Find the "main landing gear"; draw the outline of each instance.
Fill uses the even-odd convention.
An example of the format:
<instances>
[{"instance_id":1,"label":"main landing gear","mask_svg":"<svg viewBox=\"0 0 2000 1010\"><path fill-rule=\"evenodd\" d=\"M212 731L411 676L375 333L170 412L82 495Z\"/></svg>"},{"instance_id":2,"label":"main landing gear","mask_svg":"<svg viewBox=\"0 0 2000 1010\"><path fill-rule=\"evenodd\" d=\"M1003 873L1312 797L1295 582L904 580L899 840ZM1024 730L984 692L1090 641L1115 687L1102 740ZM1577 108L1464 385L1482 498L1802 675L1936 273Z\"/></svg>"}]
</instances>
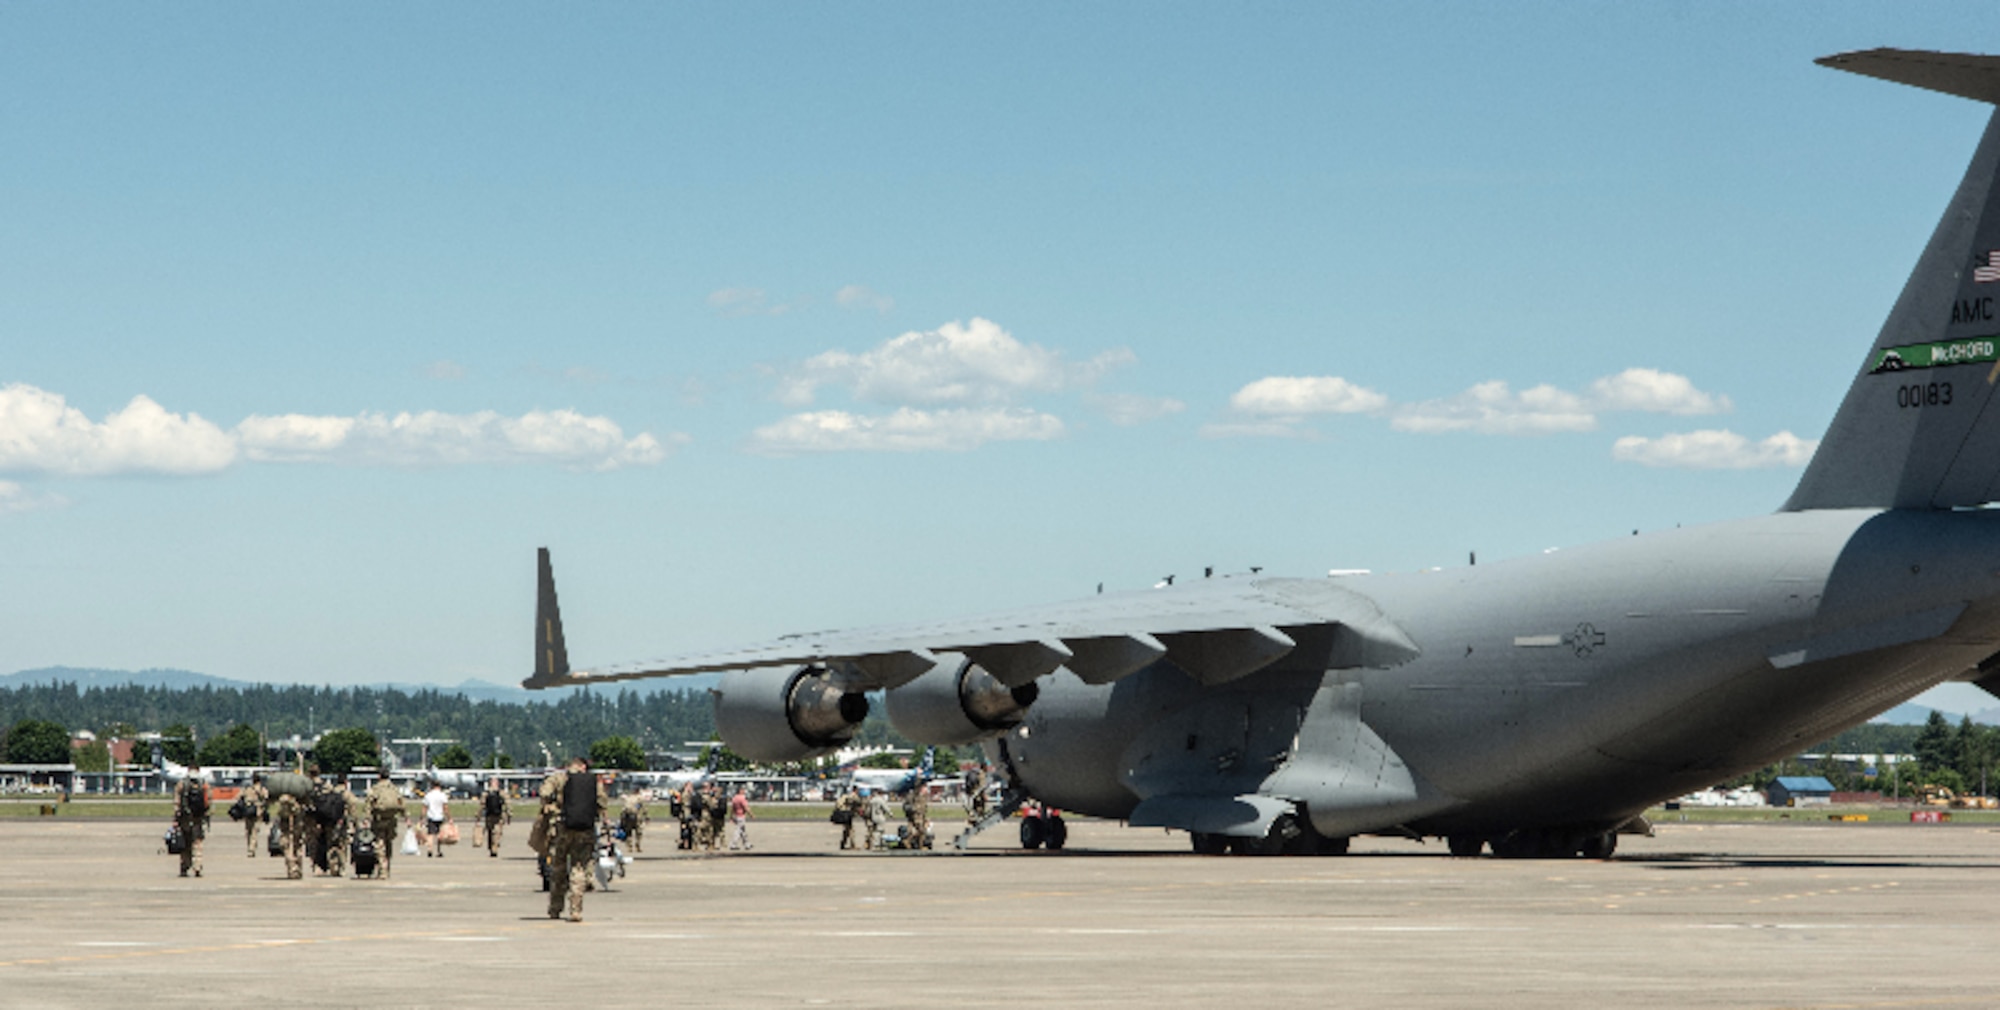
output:
<instances>
[{"instance_id":1,"label":"main landing gear","mask_svg":"<svg viewBox=\"0 0 2000 1010\"><path fill-rule=\"evenodd\" d=\"M1447 845L1452 856L1464 858L1477 857L1489 844L1495 857L1510 859L1555 859L1578 858L1597 860L1608 859L1614 854L1617 844L1617 832L1576 829L1520 829L1490 839L1485 836L1465 834L1447 836Z\"/></svg>"},{"instance_id":2,"label":"main landing gear","mask_svg":"<svg viewBox=\"0 0 2000 1010\"><path fill-rule=\"evenodd\" d=\"M1344 855L1348 852L1350 839L1346 837L1329 838L1316 832L1309 822L1293 814L1284 814L1275 819L1265 835L1259 838L1230 836L1204 832L1191 832L1193 852L1204 855Z\"/></svg>"}]
</instances>

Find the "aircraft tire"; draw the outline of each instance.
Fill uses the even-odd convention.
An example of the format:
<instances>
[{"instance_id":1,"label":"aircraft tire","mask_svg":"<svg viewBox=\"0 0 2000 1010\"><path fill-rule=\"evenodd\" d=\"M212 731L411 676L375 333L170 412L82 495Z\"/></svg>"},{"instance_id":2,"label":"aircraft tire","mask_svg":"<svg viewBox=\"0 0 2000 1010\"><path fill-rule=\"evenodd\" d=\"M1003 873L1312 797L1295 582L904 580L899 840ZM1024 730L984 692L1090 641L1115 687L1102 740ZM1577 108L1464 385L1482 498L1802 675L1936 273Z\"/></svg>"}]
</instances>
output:
<instances>
[{"instance_id":1,"label":"aircraft tire","mask_svg":"<svg viewBox=\"0 0 2000 1010\"><path fill-rule=\"evenodd\" d=\"M1028 816L1022 818L1020 828L1020 840L1022 848L1028 850L1040 849L1047 839L1046 828L1040 816Z\"/></svg>"},{"instance_id":2,"label":"aircraft tire","mask_svg":"<svg viewBox=\"0 0 2000 1010\"><path fill-rule=\"evenodd\" d=\"M1616 852L1617 836L1615 832L1608 831L1586 836L1578 848L1578 855L1586 859L1599 860L1608 859Z\"/></svg>"},{"instance_id":3,"label":"aircraft tire","mask_svg":"<svg viewBox=\"0 0 2000 1010\"><path fill-rule=\"evenodd\" d=\"M1202 832L1190 832L1193 851L1197 854L1214 856L1227 854L1228 850L1228 839L1224 836Z\"/></svg>"},{"instance_id":4,"label":"aircraft tire","mask_svg":"<svg viewBox=\"0 0 2000 1010\"><path fill-rule=\"evenodd\" d=\"M1486 840L1482 837L1474 835L1452 835L1447 837L1447 844L1451 855L1460 858L1475 858L1481 855L1486 845Z\"/></svg>"},{"instance_id":5,"label":"aircraft tire","mask_svg":"<svg viewBox=\"0 0 2000 1010\"><path fill-rule=\"evenodd\" d=\"M1317 836L1317 841L1315 854L1323 856L1345 856L1349 851L1351 841L1350 837L1333 837Z\"/></svg>"},{"instance_id":6,"label":"aircraft tire","mask_svg":"<svg viewBox=\"0 0 2000 1010\"><path fill-rule=\"evenodd\" d=\"M1060 816L1045 818L1045 838L1044 843L1046 848L1053 851L1062 850L1066 844L1067 834L1066 824Z\"/></svg>"}]
</instances>

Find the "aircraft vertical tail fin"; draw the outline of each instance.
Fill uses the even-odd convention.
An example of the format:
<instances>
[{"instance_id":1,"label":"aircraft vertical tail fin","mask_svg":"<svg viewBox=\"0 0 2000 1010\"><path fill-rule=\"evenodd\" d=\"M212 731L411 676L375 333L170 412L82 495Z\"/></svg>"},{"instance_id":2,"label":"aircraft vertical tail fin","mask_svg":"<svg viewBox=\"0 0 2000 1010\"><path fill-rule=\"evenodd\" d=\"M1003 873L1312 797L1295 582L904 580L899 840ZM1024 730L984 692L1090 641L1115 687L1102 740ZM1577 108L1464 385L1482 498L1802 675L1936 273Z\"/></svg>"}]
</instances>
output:
<instances>
[{"instance_id":1,"label":"aircraft vertical tail fin","mask_svg":"<svg viewBox=\"0 0 2000 1010\"><path fill-rule=\"evenodd\" d=\"M1993 396L2000 377L2000 111L1996 111L1979 143L1963 179L1785 509L1789 511L1839 507L1948 508L1974 506L2000 499L2000 405ZM1823 58L1821 65L2000 105L2000 57L1878 49Z\"/></svg>"},{"instance_id":2,"label":"aircraft vertical tail fin","mask_svg":"<svg viewBox=\"0 0 2000 1010\"><path fill-rule=\"evenodd\" d=\"M538 599L535 626L535 668L532 676L523 681L523 688L538 689L562 684L570 673L549 551L545 546L538 549Z\"/></svg>"}]
</instances>

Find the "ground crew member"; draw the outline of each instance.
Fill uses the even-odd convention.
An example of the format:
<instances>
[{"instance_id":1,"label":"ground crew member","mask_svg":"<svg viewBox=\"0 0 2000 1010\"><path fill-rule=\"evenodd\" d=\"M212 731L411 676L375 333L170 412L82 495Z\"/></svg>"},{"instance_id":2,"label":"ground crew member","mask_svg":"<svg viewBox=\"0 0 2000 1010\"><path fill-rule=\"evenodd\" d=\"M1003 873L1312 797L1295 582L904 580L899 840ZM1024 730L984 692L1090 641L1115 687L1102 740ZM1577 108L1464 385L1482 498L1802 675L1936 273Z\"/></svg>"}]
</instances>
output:
<instances>
[{"instance_id":1,"label":"ground crew member","mask_svg":"<svg viewBox=\"0 0 2000 1010\"><path fill-rule=\"evenodd\" d=\"M906 839L906 847L924 849L931 847L928 813L929 799L927 782L919 780L910 790L903 803L903 812L910 829L910 837Z\"/></svg>"},{"instance_id":2,"label":"ground crew member","mask_svg":"<svg viewBox=\"0 0 2000 1010\"><path fill-rule=\"evenodd\" d=\"M747 851L751 848L747 835L747 823L751 816L749 801L744 787L739 785L729 802L730 820L730 834L729 849Z\"/></svg>"},{"instance_id":3,"label":"ground crew member","mask_svg":"<svg viewBox=\"0 0 2000 1010\"><path fill-rule=\"evenodd\" d=\"M182 839L179 875L187 878L191 869L196 878L202 877L202 848L209 817L209 804L205 784L197 779L198 765L190 763L185 776L176 786L174 797L174 825Z\"/></svg>"},{"instance_id":4,"label":"ground crew member","mask_svg":"<svg viewBox=\"0 0 2000 1010\"><path fill-rule=\"evenodd\" d=\"M710 846L710 823L707 811L708 799L706 790L698 785L691 783L688 788L688 795L686 805L693 828L693 840L692 847L694 851L706 851Z\"/></svg>"},{"instance_id":5,"label":"ground crew member","mask_svg":"<svg viewBox=\"0 0 2000 1010\"><path fill-rule=\"evenodd\" d=\"M987 785L988 780L984 765L980 764L969 768L965 776L964 787L966 791L965 798L968 814L968 821L975 824L986 816L988 809Z\"/></svg>"},{"instance_id":6,"label":"ground crew member","mask_svg":"<svg viewBox=\"0 0 2000 1010\"><path fill-rule=\"evenodd\" d=\"M692 850L695 846L697 835L696 825L700 818L696 809L698 792L694 782L690 782L677 792L673 793L675 814L680 824L680 835L678 847L683 850Z\"/></svg>"},{"instance_id":7,"label":"ground crew member","mask_svg":"<svg viewBox=\"0 0 2000 1010\"><path fill-rule=\"evenodd\" d=\"M406 807L401 793L392 782L385 778L380 778L371 786L366 795L367 819L377 847L378 868L376 876L385 880L390 877L392 858L400 842L399 823L406 818Z\"/></svg>"},{"instance_id":8,"label":"ground crew member","mask_svg":"<svg viewBox=\"0 0 2000 1010\"><path fill-rule=\"evenodd\" d=\"M844 850L855 848L854 841L857 825L862 816L861 799L852 784L836 799L835 812L845 811L847 816L842 823L843 829L840 848Z\"/></svg>"},{"instance_id":9,"label":"ground crew member","mask_svg":"<svg viewBox=\"0 0 2000 1010\"><path fill-rule=\"evenodd\" d=\"M886 799L882 793L867 789L862 790L864 800L863 811L866 824L866 848L872 851L878 847L882 830L891 816Z\"/></svg>"},{"instance_id":10,"label":"ground crew member","mask_svg":"<svg viewBox=\"0 0 2000 1010\"><path fill-rule=\"evenodd\" d=\"M273 819L280 832L287 879L302 879L302 865L306 844L306 823L309 819L300 801L290 795L280 795L275 801L275 814Z\"/></svg>"},{"instance_id":11,"label":"ground crew member","mask_svg":"<svg viewBox=\"0 0 2000 1010\"><path fill-rule=\"evenodd\" d=\"M707 816L707 826L705 835L707 851L718 851L722 847L727 828L728 804L718 783L710 782L705 789L705 812Z\"/></svg>"},{"instance_id":12,"label":"ground crew member","mask_svg":"<svg viewBox=\"0 0 2000 1010\"><path fill-rule=\"evenodd\" d=\"M313 855L316 867L330 876L342 876L345 866L344 852L347 797L329 781L321 777L318 765L308 765L307 774L314 781L307 802L307 827L308 849Z\"/></svg>"},{"instance_id":13,"label":"ground crew member","mask_svg":"<svg viewBox=\"0 0 2000 1010\"><path fill-rule=\"evenodd\" d=\"M241 798L247 805L250 812L242 821L245 830L246 844L246 854L250 859L258 855L259 825L270 820L266 807L269 801L269 794L263 783L262 772L255 772L252 777L251 784L242 791Z\"/></svg>"},{"instance_id":14,"label":"ground crew member","mask_svg":"<svg viewBox=\"0 0 2000 1010\"><path fill-rule=\"evenodd\" d=\"M497 857L502 827L511 822L511 810L499 779L495 777L489 780L481 800L480 815L489 857Z\"/></svg>"},{"instance_id":15,"label":"ground crew member","mask_svg":"<svg viewBox=\"0 0 2000 1010\"><path fill-rule=\"evenodd\" d=\"M635 854L642 851L641 842L644 825L650 819L645 806L650 794L642 790L625 794L621 799L621 808L619 826L626 832L626 840Z\"/></svg>"},{"instance_id":16,"label":"ground crew member","mask_svg":"<svg viewBox=\"0 0 2000 1010\"><path fill-rule=\"evenodd\" d=\"M583 897L587 885L591 882L591 864L595 854L597 828L609 805L602 784L588 772L588 764L583 757L571 757L565 770L553 771L540 786L541 816L548 825L550 890L547 916L552 919L565 916L570 922L580 922Z\"/></svg>"}]
</instances>

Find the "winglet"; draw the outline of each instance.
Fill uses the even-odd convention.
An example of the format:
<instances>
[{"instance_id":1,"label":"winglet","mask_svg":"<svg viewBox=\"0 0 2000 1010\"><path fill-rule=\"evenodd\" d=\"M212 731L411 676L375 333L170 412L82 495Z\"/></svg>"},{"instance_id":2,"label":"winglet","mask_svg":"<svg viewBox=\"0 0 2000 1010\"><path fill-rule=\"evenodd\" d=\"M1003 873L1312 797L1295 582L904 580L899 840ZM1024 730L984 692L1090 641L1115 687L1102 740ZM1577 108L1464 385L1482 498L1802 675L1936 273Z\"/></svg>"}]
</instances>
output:
<instances>
[{"instance_id":1,"label":"winglet","mask_svg":"<svg viewBox=\"0 0 2000 1010\"><path fill-rule=\"evenodd\" d=\"M1880 48L1871 50L1830 55L1814 61L1822 66L1984 102L2000 104L2000 56L1919 51Z\"/></svg>"},{"instance_id":2,"label":"winglet","mask_svg":"<svg viewBox=\"0 0 2000 1010\"><path fill-rule=\"evenodd\" d=\"M552 570L549 549L538 548L538 599L535 626L535 670L531 677L523 681L523 687L532 690L558 686L566 682L570 673Z\"/></svg>"}]
</instances>

